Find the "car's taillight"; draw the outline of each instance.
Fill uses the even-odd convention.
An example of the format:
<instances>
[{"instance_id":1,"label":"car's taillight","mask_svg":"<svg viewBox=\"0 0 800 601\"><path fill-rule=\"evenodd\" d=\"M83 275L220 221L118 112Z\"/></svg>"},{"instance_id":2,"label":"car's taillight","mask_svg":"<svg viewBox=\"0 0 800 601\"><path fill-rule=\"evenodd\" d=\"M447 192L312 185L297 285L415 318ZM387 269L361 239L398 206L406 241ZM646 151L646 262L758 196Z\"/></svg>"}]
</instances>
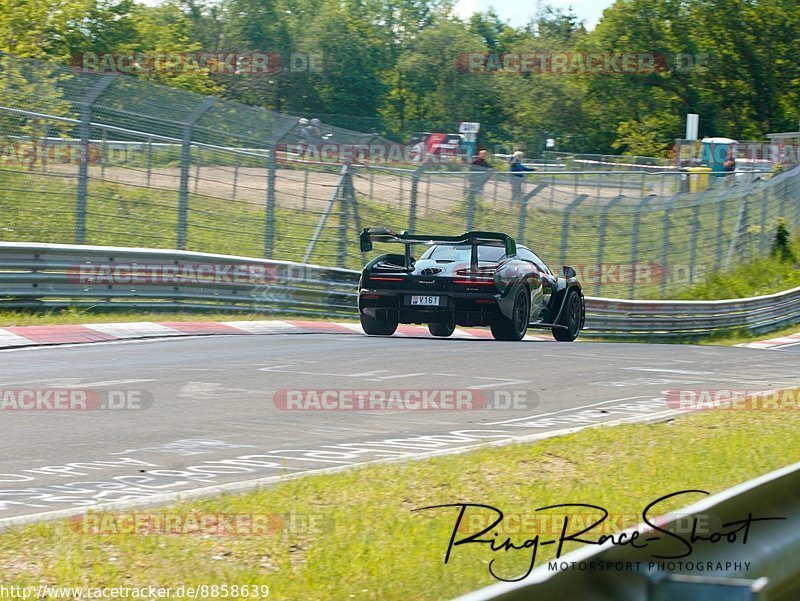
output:
<instances>
[{"instance_id":1,"label":"car's taillight","mask_svg":"<svg viewBox=\"0 0 800 601\"><path fill-rule=\"evenodd\" d=\"M402 282L404 278L393 276L381 276L369 275L369 279L373 281L398 282Z\"/></svg>"},{"instance_id":2,"label":"car's taillight","mask_svg":"<svg viewBox=\"0 0 800 601\"><path fill-rule=\"evenodd\" d=\"M453 283L461 285L494 285L495 269L482 269L475 270L467 269L456 269L454 273Z\"/></svg>"}]
</instances>

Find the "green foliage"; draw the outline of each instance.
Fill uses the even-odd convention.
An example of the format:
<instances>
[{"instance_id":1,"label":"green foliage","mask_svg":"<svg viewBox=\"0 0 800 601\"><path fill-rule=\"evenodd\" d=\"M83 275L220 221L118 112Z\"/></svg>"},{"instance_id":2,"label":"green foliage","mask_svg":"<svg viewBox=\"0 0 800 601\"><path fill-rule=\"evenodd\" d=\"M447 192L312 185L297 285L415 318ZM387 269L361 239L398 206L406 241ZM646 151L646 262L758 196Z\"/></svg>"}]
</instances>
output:
<instances>
[{"instance_id":1,"label":"green foliage","mask_svg":"<svg viewBox=\"0 0 800 601\"><path fill-rule=\"evenodd\" d=\"M683 300L708 300L742 298L775 293L800 286L800 268L795 263L797 254L800 253L800 239L789 243L787 230L779 225L775 248L782 248L769 257L757 260L737 266L729 271L712 273L705 282L690 287L676 297ZM779 246L778 239L782 240Z\"/></svg>"},{"instance_id":2,"label":"green foliage","mask_svg":"<svg viewBox=\"0 0 800 601\"><path fill-rule=\"evenodd\" d=\"M772 255L781 261L795 263L797 260L797 256L791 246L790 241L790 234L784 218L779 218L775 240L772 251Z\"/></svg>"},{"instance_id":3,"label":"green foliage","mask_svg":"<svg viewBox=\"0 0 800 601\"><path fill-rule=\"evenodd\" d=\"M658 130L660 123L658 119L653 117L648 117L641 121L631 120L621 123L617 129L618 136L612 146L616 149L622 151L622 154L639 156L666 157L667 146L663 142L663 137Z\"/></svg>"},{"instance_id":4,"label":"green foliage","mask_svg":"<svg viewBox=\"0 0 800 601\"><path fill-rule=\"evenodd\" d=\"M596 28L588 32L572 11L541 5L526 27L512 27L490 10L462 20L452 14L453 0L187 0L166 0L154 6L130 0L0 0L0 50L28 57L67 60L82 52L216 52L257 51L279 56L283 69L271 73L226 74L200 69L135 75L172 86L305 116L340 115L339 122L358 123L401 141L413 130L452 131L462 119L482 122L481 144L527 149L530 156L542 148L545 137L555 137L559 150L659 155L683 132L683 116L690 111L701 114L700 135L724 135L741 139L763 138L765 132L794 129L800 117L800 64L797 58L800 18L796 0L618 0L606 10ZM579 74L475 72L464 69L464 57L471 53L498 55L523 52L641 54L654 58L654 68L628 72L584 72ZM306 70L293 70L289 62L298 54L311 59Z\"/></svg>"}]
</instances>

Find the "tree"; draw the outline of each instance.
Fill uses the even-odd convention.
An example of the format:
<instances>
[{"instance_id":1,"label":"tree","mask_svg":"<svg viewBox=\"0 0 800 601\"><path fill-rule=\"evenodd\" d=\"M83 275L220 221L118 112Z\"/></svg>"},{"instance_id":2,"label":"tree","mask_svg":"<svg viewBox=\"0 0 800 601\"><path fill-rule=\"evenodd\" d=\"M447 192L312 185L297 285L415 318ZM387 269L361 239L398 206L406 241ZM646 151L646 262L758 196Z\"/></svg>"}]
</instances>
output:
<instances>
[{"instance_id":1,"label":"tree","mask_svg":"<svg viewBox=\"0 0 800 601\"><path fill-rule=\"evenodd\" d=\"M631 120L620 123L617 129L617 138L613 144L614 148L627 155L657 157L665 157L668 146L664 143L661 125L657 117L647 117L640 121Z\"/></svg>"}]
</instances>

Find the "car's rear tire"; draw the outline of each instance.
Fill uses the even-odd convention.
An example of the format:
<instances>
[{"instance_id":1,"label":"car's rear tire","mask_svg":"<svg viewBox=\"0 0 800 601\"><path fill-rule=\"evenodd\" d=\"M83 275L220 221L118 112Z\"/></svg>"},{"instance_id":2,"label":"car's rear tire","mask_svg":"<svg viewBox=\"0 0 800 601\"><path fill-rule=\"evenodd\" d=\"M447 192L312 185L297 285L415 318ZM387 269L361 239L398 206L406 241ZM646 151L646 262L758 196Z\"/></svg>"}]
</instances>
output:
<instances>
[{"instance_id":1,"label":"car's rear tire","mask_svg":"<svg viewBox=\"0 0 800 601\"><path fill-rule=\"evenodd\" d=\"M558 323L567 328L561 328L553 327L552 332L555 339L562 342L573 342L577 337L579 333L582 319L583 304L581 295L576 289L568 289L563 310Z\"/></svg>"},{"instance_id":2,"label":"car's rear tire","mask_svg":"<svg viewBox=\"0 0 800 601\"><path fill-rule=\"evenodd\" d=\"M455 324L435 323L429 323L428 328L431 335L439 337L448 337L452 335L455 329Z\"/></svg>"},{"instance_id":3,"label":"car's rear tire","mask_svg":"<svg viewBox=\"0 0 800 601\"><path fill-rule=\"evenodd\" d=\"M362 327L365 333L369 335L381 335L390 336L396 331L398 324L396 321L386 321L374 318L361 312L360 319Z\"/></svg>"},{"instance_id":4,"label":"car's rear tire","mask_svg":"<svg viewBox=\"0 0 800 601\"><path fill-rule=\"evenodd\" d=\"M529 297L526 287L520 287L515 296L511 319L505 318L490 325L493 337L497 340L508 341L518 341L523 339L527 331L530 316Z\"/></svg>"}]
</instances>

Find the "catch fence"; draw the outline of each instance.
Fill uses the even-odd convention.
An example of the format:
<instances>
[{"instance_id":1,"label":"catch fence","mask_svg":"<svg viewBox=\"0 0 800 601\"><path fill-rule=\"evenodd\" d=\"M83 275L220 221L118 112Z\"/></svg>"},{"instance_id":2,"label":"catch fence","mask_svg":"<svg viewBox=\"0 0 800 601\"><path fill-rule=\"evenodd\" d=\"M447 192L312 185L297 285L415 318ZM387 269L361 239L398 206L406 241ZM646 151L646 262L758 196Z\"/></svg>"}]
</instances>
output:
<instances>
[{"instance_id":1,"label":"catch fence","mask_svg":"<svg viewBox=\"0 0 800 601\"><path fill-rule=\"evenodd\" d=\"M478 170L454 161L441 160L376 135L322 125L312 133L299 117L191 94L121 75L78 73L65 68L1 55L0 68L0 240L178 249L358 268L364 259L357 246L361 227L381 225L423 233L458 234L469 229L499 230L512 234L555 268L568 263L576 268L588 294L628 298L666 298L712 274L770 252L779 217L785 219L791 232L800 230L800 168L776 174L747 170L724 176L685 173L664 164L631 163L624 168L550 169L547 164L520 177L510 174L506 163L495 160L494 169Z\"/></svg>"}]
</instances>

